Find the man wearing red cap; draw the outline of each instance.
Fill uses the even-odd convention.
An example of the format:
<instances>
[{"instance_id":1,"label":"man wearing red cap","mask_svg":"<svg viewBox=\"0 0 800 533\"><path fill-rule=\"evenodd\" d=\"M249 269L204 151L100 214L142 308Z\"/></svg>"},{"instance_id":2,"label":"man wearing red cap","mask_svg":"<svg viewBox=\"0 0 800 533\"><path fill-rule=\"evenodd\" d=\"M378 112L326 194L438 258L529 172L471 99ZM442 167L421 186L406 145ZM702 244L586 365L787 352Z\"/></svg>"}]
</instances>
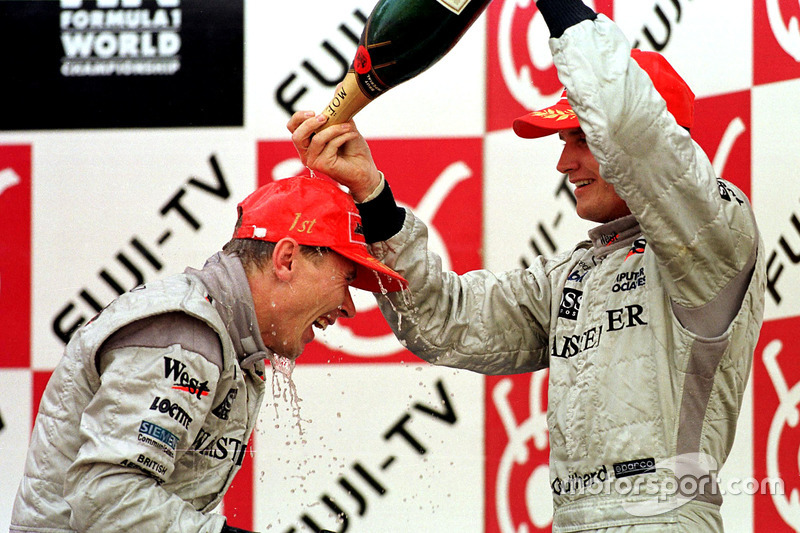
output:
<instances>
[{"instance_id":1,"label":"man wearing red cap","mask_svg":"<svg viewBox=\"0 0 800 533\"><path fill-rule=\"evenodd\" d=\"M232 240L202 268L143 285L118 298L74 334L43 395L31 439L25 470L12 513L11 532L127 531L232 533L241 530L228 526L224 516L213 513L241 465L265 394L265 358L286 374L314 335L312 327L323 328L356 313L348 286L384 293L404 288L406 280L368 254L358 212L351 198L334 184L317 178L297 177L262 186L238 205L239 217Z\"/></svg>"},{"instance_id":2,"label":"man wearing red cap","mask_svg":"<svg viewBox=\"0 0 800 533\"><path fill-rule=\"evenodd\" d=\"M566 94L553 106L516 119L514 129L522 138L558 134L565 144L556 168L574 185L578 216L601 224L589 232L589 239L553 258L538 257L528 269L495 274L483 270L460 275L441 271L441 262L427 250L426 228L412 213L397 206L364 141L352 122L319 130L326 117L299 112L287 124L304 163L348 186L359 207L372 252L408 279L412 303L396 297L377 296L385 317L412 352L432 363L492 374L522 373L549 367L548 427L550 438L550 479L554 505L553 532L596 531L722 531L716 473L729 455L763 313L765 282L763 249L751 208L740 190L715 175L711 163L687 130L693 125L693 92L660 54L632 50L619 29L605 16L596 14L579 0L538 0L537 5L551 32L550 47Z\"/></svg>"}]
</instances>

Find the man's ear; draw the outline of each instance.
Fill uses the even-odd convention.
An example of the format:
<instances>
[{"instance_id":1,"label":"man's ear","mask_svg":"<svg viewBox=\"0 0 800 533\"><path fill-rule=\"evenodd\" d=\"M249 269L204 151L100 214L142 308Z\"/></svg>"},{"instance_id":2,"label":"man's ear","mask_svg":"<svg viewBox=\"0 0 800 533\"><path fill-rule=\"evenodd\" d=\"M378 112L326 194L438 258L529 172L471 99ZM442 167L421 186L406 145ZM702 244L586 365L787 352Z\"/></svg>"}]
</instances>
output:
<instances>
[{"instance_id":1,"label":"man's ear","mask_svg":"<svg viewBox=\"0 0 800 533\"><path fill-rule=\"evenodd\" d=\"M296 274L297 261L300 253L300 245L292 238L287 237L278 241L275 246L272 256L273 269L277 277L282 281L291 281L292 277Z\"/></svg>"}]
</instances>

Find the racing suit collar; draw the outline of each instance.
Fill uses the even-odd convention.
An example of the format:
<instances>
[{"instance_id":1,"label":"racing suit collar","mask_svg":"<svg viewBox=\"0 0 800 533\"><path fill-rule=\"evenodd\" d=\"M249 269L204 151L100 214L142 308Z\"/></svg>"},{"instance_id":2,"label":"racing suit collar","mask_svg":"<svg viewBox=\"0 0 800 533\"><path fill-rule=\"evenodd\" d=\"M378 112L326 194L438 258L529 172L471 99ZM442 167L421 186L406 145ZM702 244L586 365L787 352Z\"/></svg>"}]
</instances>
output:
<instances>
[{"instance_id":1,"label":"racing suit collar","mask_svg":"<svg viewBox=\"0 0 800 533\"><path fill-rule=\"evenodd\" d=\"M207 260L201 271L187 267L186 273L199 278L207 290L213 305L222 319L232 340L238 358L243 369L271 356L264 344L256 318L252 296L244 269L239 259L234 256L219 252Z\"/></svg>"},{"instance_id":2,"label":"racing suit collar","mask_svg":"<svg viewBox=\"0 0 800 533\"><path fill-rule=\"evenodd\" d=\"M631 214L593 228L587 233L595 250L595 256L599 258L606 255L619 248L628 246L637 238L641 236L641 230L635 216Z\"/></svg>"}]
</instances>

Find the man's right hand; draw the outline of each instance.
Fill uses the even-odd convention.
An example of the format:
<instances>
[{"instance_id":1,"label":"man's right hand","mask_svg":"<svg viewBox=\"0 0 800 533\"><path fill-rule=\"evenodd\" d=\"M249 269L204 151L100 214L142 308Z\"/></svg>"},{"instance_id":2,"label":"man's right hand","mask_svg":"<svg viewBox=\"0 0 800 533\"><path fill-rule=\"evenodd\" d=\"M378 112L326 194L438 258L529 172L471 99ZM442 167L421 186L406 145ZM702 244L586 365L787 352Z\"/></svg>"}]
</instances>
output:
<instances>
[{"instance_id":1,"label":"man's right hand","mask_svg":"<svg viewBox=\"0 0 800 533\"><path fill-rule=\"evenodd\" d=\"M365 139L360 133L352 120L322 129L327 121L327 115L317 115L312 111L297 111L287 123L287 128L292 134L292 140L303 164L310 169L324 174L348 188L355 201L360 202L370 195L382 181Z\"/></svg>"}]
</instances>

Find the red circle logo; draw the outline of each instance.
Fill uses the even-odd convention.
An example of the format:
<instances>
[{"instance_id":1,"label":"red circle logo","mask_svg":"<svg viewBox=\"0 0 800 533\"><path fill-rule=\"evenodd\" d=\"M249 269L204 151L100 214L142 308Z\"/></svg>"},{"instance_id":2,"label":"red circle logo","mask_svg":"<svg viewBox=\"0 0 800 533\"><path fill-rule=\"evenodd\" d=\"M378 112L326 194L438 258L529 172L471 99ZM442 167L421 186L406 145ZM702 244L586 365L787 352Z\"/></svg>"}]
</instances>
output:
<instances>
[{"instance_id":1,"label":"red circle logo","mask_svg":"<svg viewBox=\"0 0 800 533\"><path fill-rule=\"evenodd\" d=\"M359 46L353 63L356 73L363 75L369 72L372 67L370 58L369 53L363 45Z\"/></svg>"}]
</instances>

